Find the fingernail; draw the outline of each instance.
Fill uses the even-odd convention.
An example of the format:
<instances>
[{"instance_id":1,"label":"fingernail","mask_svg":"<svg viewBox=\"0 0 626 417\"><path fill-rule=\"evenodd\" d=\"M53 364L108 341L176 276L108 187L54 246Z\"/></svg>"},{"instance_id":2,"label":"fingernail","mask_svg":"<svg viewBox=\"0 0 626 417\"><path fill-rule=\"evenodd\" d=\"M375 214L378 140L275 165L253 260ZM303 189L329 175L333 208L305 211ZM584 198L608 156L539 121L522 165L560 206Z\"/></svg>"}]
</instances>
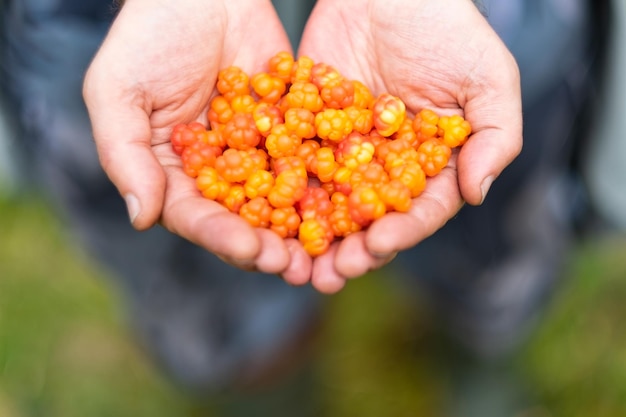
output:
<instances>
[{"instance_id":1,"label":"fingernail","mask_svg":"<svg viewBox=\"0 0 626 417\"><path fill-rule=\"evenodd\" d=\"M488 177L484 179L480 186L482 195L481 204L483 203L492 184L494 180L494 176L488 176Z\"/></svg>"},{"instance_id":2,"label":"fingernail","mask_svg":"<svg viewBox=\"0 0 626 417\"><path fill-rule=\"evenodd\" d=\"M134 194L130 193L125 195L124 199L126 204L129 217L132 224L139 214L141 209L139 200Z\"/></svg>"}]
</instances>

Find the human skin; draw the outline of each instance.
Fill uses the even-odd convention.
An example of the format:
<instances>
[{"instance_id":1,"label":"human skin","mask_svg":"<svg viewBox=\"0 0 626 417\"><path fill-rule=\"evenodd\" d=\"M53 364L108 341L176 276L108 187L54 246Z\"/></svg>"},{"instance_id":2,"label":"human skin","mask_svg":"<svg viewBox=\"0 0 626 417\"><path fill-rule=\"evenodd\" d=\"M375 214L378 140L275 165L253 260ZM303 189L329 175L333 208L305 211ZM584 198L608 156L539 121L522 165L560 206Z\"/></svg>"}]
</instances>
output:
<instances>
[{"instance_id":1,"label":"human skin","mask_svg":"<svg viewBox=\"0 0 626 417\"><path fill-rule=\"evenodd\" d=\"M290 51L289 41L269 0L127 0L85 76L84 95L91 119L95 142L103 168L126 201L133 226L142 231L157 223L242 269L276 273L295 286L310 283L322 293L337 293L348 280L388 263L398 252L412 247L444 225L465 203L480 204L490 184L521 150L521 109L518 71L514 60L470 0L320 0L307 24L299 53L335 66L346 76L363 81L375 93L387 91L403 99L412 113L427 106L443 114L462 113L475 129L472 137L441 174L430 180L424 193L414 201L409 214L391 213L373 223L369 229L333 244L329 252L312 260L296 239L282 239L269 230L252 228L246 222L217 203L201 197L193 180L185 175L179 158L172 150L168 137L175 124L194 121L206 122L206 113L219 69L236 64L249 74L261 70L269 57L282 50Z\"/></svg>"},{"instance_id":2,"label":"human skin","mask_svg":"<svg viewBox=\"0 0 626 417\"><path fill-rule=\"evenodd\" d=\"M127 0L118 15L86 74L83 93L92 124L96 146L104 170L126 201L132 224L138 230L148 229L157 223L242 269L281 274L288 281L301 282L309 280L312 260L295 239L284 240L268 230L254 229L236 214L231 213L219 204L201 197L195 186L195 181L184 174L180 159L172 150L169 140L170 131L176 124L194 121L206 122L206 114L219 70L232 65L237 65L249 73L260 71L269 57L281 50L290 50L289 41L269 0L180 0L175 1Z\"/></svg>"},{"instance_id":3,"label":"human skin","mask_svg":"<svg viewBox=\"0 0 626 417\"><path fill-rule=\"evenodd\" d=\"M454 153L449 165L437 176L429 179L424 193L414 200L409 213L389 213L373 223L366 231L353 234L333 244L329 252L315 259L311 279L314 286L323 292L331 293L339 291L348 279L358 277L389 262L399 252L413 247L445 225L465 204L478 205L482 203L492 182L522 149L522 118L519 70L513 57L482 15L470 0L319 0L307 24L300 46L299 54L310 56L315 61L333 65L345 76L363 81L376 95L386 91L402 99L413 115L426 106L443 115L460 114L472 124L473 134L461 150Z\"/></svg>"}]
</instances>

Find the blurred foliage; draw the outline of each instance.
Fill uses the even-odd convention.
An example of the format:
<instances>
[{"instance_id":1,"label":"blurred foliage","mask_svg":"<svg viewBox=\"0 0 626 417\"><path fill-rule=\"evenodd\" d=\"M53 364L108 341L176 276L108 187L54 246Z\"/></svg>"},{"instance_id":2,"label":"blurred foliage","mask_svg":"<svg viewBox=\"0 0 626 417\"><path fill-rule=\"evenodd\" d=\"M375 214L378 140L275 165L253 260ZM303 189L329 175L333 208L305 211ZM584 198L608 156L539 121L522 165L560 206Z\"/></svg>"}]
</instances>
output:
<instances>
[{"instance_id":1,"label":"blurred foliage","mask_svg":"<svg viewBox=\"0 0 626 417\"><path fill-rule=\"evenodd\" d=\"M314 381L303 395L312 401L301 401L302 414L332 417L429 416L533 417L626 416L626 326L622 324L626 311L622 298L626 293L626 240L613 239L587 240L574 251L563 284L522 351L503 363L487 364L468 360L453 350L417 296L388 283L388 278L377 273L349 283L347 290L331 298L311 368ZM189 397L168 382L135 343L124 322L124 310L105 276L70 243L61 225L42 201L30 196L0 200L0 417L107 417L212 416L212 406ZM273 416L291 415L277 411Z\"/></svg>"}]
</instances>

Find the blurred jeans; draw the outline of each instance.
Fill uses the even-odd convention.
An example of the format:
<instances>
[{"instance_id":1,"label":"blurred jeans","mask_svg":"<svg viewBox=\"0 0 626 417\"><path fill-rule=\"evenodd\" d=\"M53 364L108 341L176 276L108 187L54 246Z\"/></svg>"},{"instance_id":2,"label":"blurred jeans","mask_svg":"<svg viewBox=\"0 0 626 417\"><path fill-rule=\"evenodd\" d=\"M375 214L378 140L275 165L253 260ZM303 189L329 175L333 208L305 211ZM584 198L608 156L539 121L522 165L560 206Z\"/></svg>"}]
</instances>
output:
<instances>
[{"instance_id":1,"label":"blurred jeans","mask_svg":"<svg viewBox=\"0 0 626 417\"><path fill-rule=\"evenodd\" d=\"M140 338L176 379L192 386L227 387L239 372L271 359L302 325L315 315L323 299L309 287L291 288L276 277L242 272L230 267L208 253L158 227L140 234L130 227L122 200L99 166L81 93L82 76L116 12L107 0L3 0L1 68L3 95L34 185L47 193L79 240L117 280ZM408 278L432 295L435 308L449 320L450 329L468 346L482 353L513 344L550 292L570 239L570 220L577 184L569 168L576 120L589 89L590 47L591 30L585 0L483 1L485 13L519 60L523 81L525 124L525 146L521 155L494 184L482 207L466 207L437 234L401 256L388 271ZM281 17L290 23L288 29L292 42L296 43L312 2L276 1Z\"/></svg>"}]
</instances>

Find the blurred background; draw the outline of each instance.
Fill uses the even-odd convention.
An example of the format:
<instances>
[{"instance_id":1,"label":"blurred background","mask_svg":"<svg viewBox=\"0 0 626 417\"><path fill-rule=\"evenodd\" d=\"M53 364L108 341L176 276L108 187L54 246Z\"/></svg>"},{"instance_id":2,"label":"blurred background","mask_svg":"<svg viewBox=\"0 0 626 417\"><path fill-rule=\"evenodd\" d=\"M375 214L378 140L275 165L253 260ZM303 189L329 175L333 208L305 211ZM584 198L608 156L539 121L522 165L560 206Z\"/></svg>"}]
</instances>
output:
<instances>
[{"instance_id":1,"label":"blurred background","mask_svg":"<svg viewBox=\"0 0 626 417\"><path fill-rule=\"evenodd\" d=\"M615 2L618 23L609 57L609 70L606 74L607 93L597 105L600 116L594 134L599 144L589 156L588 174L593 196L604 203L597 207L614 227L591 227L581 234L569 254L558 292L538 318L533 331L520 349L505 357L488 361L467 357L447 339L426 307L387 282L389 278L378 272L351 282L343 292L330 298L319 336L314 341L311 362L293 379L274 389L251 394L249 403L237 402L241 415L260 416L262 407L274 410L272 416L315 416L550 417L617 417L626 415L626 246L623 222L626 192L620 193L626 183L622 158L626 154L623 130L626 90L624 32L626 5L620 0ZM5 120L0 119L0 417L173 417L220 416L221 406L201 394L193 395L172 384L142 350L127 325L125 307L107 275L74 244L66 229L40 194L22 186L20 170L15 169L10 142L3 139Z\"/></svg>"},{"instance_id":2,"label":"blurred background","mask_svg":"<svg viewBox=\"0 0 626 417\"><path fill-rule=\"evenodd\" d=\"M321 335L316 342L310 373L312 382L304 397L313 400L310 411L302 402L302 415L342 416L505 416L528 417L625 416L626 408L626 238L604 233L583 238L571 253L560 289L529 339L515 355L496 362L476 364L452 353L426 312L385 282L386 277L374 274L351 283L342 293L331 298ZM69 242L61 224L37 195L13 191L0 196L0 400L0 417L213 416L212 403L191 397L168 382L135 343L125 323L123 306L103 273Z\"/></svg>"}]
</instances>

